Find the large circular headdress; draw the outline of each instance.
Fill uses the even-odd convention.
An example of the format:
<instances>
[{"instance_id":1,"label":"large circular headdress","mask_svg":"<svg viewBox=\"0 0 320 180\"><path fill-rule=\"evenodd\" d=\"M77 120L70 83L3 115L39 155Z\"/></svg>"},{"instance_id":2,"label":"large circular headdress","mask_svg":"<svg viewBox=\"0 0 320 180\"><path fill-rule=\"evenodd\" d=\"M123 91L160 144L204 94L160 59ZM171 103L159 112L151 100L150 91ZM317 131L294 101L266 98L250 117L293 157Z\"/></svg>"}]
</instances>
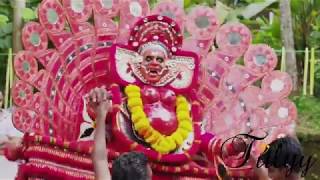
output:
<instances>
[{"instance_id":1,"label":"large circular headdress","mask_svg":"<svg viewBox=\"0 0 320 180\"><path fill-rule=\"evenodd\" d=\"M151 15L153 16L148 16L137 21L132 30L131 35L129 39L129 46L133 47L135 50L140 51L144 48L150 46L162 46L169 54L173 54L182 46L183 36L179 27L177 23L171 19L165 16L155 15Z\"/></svg>"}]
</instances>

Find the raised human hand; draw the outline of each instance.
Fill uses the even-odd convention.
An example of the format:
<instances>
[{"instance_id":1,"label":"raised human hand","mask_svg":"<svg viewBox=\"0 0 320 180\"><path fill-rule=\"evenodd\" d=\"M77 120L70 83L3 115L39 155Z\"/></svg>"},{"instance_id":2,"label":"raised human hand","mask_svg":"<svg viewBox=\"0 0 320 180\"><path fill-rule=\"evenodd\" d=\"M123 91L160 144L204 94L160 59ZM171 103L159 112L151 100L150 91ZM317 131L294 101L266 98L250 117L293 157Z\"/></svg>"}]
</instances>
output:
<instances>
[{"instance_id":1,"label":"raised human hand","mask_svg":"<svg viewBox=\"0 0 320 180\"><path fill-rule=\"evenodd\" d=\"M99 88L97 87L91 90L86 96L86 100L89 104L90 107L94 110L95 114L98 118L98 116L106 117L107 113L111 111L112 105L111 97L112 97L110 93L106 90L105 86L103 86Z\"/></svg>"}]
</instances>

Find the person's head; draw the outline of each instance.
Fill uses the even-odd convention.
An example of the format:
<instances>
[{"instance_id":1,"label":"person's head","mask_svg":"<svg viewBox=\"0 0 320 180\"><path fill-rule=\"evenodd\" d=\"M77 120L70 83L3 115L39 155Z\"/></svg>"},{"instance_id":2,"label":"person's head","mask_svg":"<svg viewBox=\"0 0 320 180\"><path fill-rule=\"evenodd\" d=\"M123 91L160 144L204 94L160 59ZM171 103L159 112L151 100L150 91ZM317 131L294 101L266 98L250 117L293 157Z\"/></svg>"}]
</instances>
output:
<instances>
[{"instance_id":1,"label":"person's head","mask_svg":"<svg viewBox=\"0 0 320 180\"><path fill-rule=\"evenodd\" d=\"M0 110L2 108L4 99L2 92L1 90L0 92Z\"/></svg>"},{"instance_id":2,"label":"person's head","mask_svg":"<svg viewBox=\"0 0 320 180\"><path fill-rule=\"evenodd\" d=\"M282 180L291 179L295 176L299 175L300 171L301 171L300 162L303 157L303 154L301 146L297 140L293 138L289 137L284 137L276 140L271 143L266 151L260 157L263 162L268 170L268 175L271 179L276 180Z\"/></svg>"},{"instance_id":3,"label":"person's head","mask_svg":"<svg viewBox=\"0 0 320 180\"><path fill-rule=\"evenodd\" d=\"M131 152L120 155L117 159L113 161L111 174L112 176L112 180L151 180L152 172L150 167L148 164L148 160L146 156L142 153L136 152Z\"/></svg>"},{"instance_id":4,"label":"person's head","mask_svg":"<svg viewBox=\"0 0 320 180\"><path fill-rule=\"evenodd\" d=\"M162 77L163 77L168 73L168 69L166 66L166 62L169 58L168 57L168 52L164 46L165 45L163 45L159 43L155 43L151 42L152 43L147 43L141 47L139 54L140 52L140 54L143 58L140 71L142 75L148 82L152 83L156 83L160 81Z\"/></svg>"}]
</instances>

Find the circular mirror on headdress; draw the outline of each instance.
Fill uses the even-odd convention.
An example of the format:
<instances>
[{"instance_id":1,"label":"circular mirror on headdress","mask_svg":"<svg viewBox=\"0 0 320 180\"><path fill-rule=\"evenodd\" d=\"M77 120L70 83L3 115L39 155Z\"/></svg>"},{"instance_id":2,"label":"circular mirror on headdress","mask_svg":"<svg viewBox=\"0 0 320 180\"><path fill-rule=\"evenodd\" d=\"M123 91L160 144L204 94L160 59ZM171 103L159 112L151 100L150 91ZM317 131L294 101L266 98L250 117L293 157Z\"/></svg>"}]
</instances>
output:
<instances>
[{"instance_id":1,"label":"circular mirror on headdress","mask_svg":"<svg viewBox=\"0 0 320 180\"><path fill-rule=\"evenodd\" d=\"M47 29L54 32L58 31L58 32L63 30L65 26L65 22L64 11L62 5L56 0L47 0L41 2L39 10L39 18L42 25Z\"/></svg>"},{"instance_id":2,"label":"circular mirror on headdress","mask_svg":"<svg viewBox=\"0 0 320 180\"><path fill-rule=\"evenodd\" d=\"M98 1L94 1L93 6L94 4L94 9L100 14L104 16L111 17L117 16L118 13L120 8L120 0L102 0Z\"/></svg>"},{"instance_id":3,"label":"circular mirror on headdress","mask_svg":"<svg viewBox=\"0 0 320 180\"><path fill-rule=\"evenodd\" d=\"M149 4L147 0L123 0L125 1L121 3L120 12L120 20L121 18L120 24L120 28L123 28L130 29L138 19L145 16L149 14Z\"/></svg>"},{"instance_id":4,"label":"circular mirror on headdress","mask_svg":"<svg viewBox=\"0 0 320 180\"><path fill-rule=\"evenodd\" d=\"M43 50L47 48L48 41L46 33L43 27L39 24L35 22L29 22L29 23L25 25L22 31L22 41L25 49L28 50L37 52L38 51Z\"/></svg>"},{"instance_id":5,"label":"circular mirror on headdress","mask_svg":"<svg viewBox=\"0 0 320 180\"><path fill-rule=\"evenodd\" d=\"M33 127L35 121L37 118L37 116L35 112L24 108L18 108L14 111L13 116L13 121L14 127L23 132L35 132L33 131L32 130L32 125Z\"/></svg>"},{"instance_id":6,"label":"circular mirror on headdress","mask_svg":"<svg viewBox=\"0 0 320 180\"><path fill-rule=\"evenodd\" d=\"M14 67L17 75L20 79L25 80L31 80L31 79L38 71L38 67L37 60L32 56L25 51L21 51L15 56L14 63Z\"/></svg>"},{"instance_id":7,"label":"circular mirror on headdress","mask_svg":"<svg viewBox=\"0 0 320 180\"><path fill-rule=\"evenodd\" d=\"M286 125L296 120L297 118L297 111L296 107L294 103L287 99L285 99L275 102L270 106L269 111L270 112L269 115L268 120L269 118L269 125Z\"/></svg>"},{"instance_id":8,"label":"circular mirror on headdress","mask_svg":"<svg viewBox=\"0 0 320 180\"><path fill-rule=\"evenodd\" d=\"M274 71L265 76L262 81L262 92L264 96L265 96L267 101L270 101L280 99L288 96L290 93L292 89L292 81L288 73L278 71Z\"/></svg>"},{"instance_id":9,"label":"circular mirror on headdress","mask_svg":"<svg viewBox=\"0 0 320 180\"><path fill-rule=\"evenodd\" d=\"M259 45L250 45L248 49L244 56L244 61L246 68L257 75L264 74L271 71L276 67L277 63L277 57L273 49L266 45L262 44L257 44Z\"/></svg>"},{"instance_id":10,"label":"circular mirror on headdress","mask_svg":"<svg viewBox=\"0 0 320 180\"><path fill-rule=\"evenodd\" d=\"M72 21L83 22L88 20L88 19L91 15L92 7L89 0L63 0L63 5L66 11L65 11L71 19Z\"/></svg>"},{"instance_id":11,"label":"circular mirror on headdress","mask_svg":"<svg viewBox=\"0 0 320 180\"><path fill-rule=\"evenodd\" d=\"M177 22L180 27L181 30L183 30L183 25L185 17L185 15L184 11L177 3L171 2L160 2L160 3L156 5L156 7L152 10L152 14L155 15L159 15L168 17L172 19L176 22Z\"/></svg>"},{"instance_id":12,"label":"circular mirror on headdress","mask_svg":"<svg viewBox=\"0 0 320 180\"><path fill-rule=\"evenodd\" d=\"M186 26L188 31L191 35L196 37L198 39L209 39L213 38L218 27L219 26L218 19L214 10L211 8L203 6L195 6L191 11L188 16Z\"/></svg>"},{"instance_id":13,"label":"circular mirror on headdress","mask_svg":"<svg viewBox=\"0 0 320 180\"><path fill-rule=\"evenodd\" d=\"M250 31L245 25L238 23L227 23L222 26L219 30L216 37L216 41L219 48L229 52L230 54L234 56L239 57L246 51L250 44L252 39Z\"/></svg>"},{"instance_id":14,"label":"circular mirror on headdress","mask_svg":"<svg viewBox=\"0 0 320 180\"><path fill-rule=\"evenodd\" d=\"M33 90L32 86L22 81L19 80L15 82L12 89L12 95L14 103L18 106L22 107L26 107L32 103L29 102L27 102L32 100Z\"/></svg>"}]
</instances>

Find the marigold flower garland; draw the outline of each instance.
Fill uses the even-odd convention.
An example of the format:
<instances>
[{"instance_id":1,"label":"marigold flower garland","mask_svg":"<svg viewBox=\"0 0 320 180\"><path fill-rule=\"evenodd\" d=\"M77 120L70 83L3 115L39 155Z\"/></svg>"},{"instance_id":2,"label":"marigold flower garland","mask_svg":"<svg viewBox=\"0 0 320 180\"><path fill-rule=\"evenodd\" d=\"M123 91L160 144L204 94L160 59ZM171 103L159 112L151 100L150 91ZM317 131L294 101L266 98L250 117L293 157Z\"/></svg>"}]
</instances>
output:
<instances>
[{"instance_id":1,"label":"marigold flower garland","mask_svg":"<svg viewBox=\"0 0 320 180\"><path fill-rule=\"evenodd\" d=\"M140 136L148 143L149 143L154 150L163 154L166 154L176 149L181 146L181 145L188 136L189 133L193 131L192 122L189 111L189 106L188 102L184 96L180 95L176 98L176 117L178 121L178 127L176 131L169 136L163 135L152 127L149 120L144 111L144 108L139 87L134 85L128 85L125 89L125 93L128 98L128 103L127 101L128 108L131 113L131 119L135 129Z\"/></svg>"}]
</instances>

